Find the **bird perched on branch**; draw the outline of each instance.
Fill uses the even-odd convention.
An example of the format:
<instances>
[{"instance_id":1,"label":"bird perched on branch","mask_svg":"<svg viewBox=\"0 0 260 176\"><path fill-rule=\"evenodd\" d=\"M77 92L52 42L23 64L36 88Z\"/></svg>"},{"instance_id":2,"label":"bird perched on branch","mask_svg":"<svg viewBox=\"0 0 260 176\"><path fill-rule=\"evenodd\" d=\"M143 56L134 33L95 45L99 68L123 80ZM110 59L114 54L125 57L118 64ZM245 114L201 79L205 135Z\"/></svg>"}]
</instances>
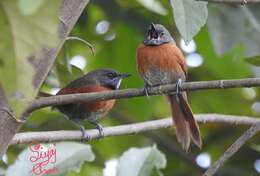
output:
<instances>
[{"instance_id":1,"label":"bird perched on branch","mask_svg":"<svg viewBox=\"0 0 260 176\"><path fill-rule=\"evenodd\" d=\"M179 48L175 44L175 42L168 30L164 26L160 24L154 24L150 24L146 35L144 41L140 45L137 50L137 65L138 71L141 76L145 82L145 92L148 92L149 87L154 86L176 83L176 93L171 93L166 96L169 101L171 106L172 116L176 129L177 140L181 145L185 151L188 151L190 144L190 139L201 149L202 144L199 127L197 123L194 118L192 111L188 103L186 92L180 92L180 86L181 82L186 80L187 68L183 54Z\"/></svg>"},{"instance_id":2,"label":"bird perched on branch","mask_svg":"<svg viewBox=\"0 0 260 176\"><path fill-rule=\"evenodd\" d=\"M92 71L81 77L71 82L66 86L59 91L56 95L61 95L81 93L92 93L116 90L120 87L122 79L123 79L131 75L127 74L122 74L115 70L111 69L98 69L93 71ZM109 100L99 101L90 102L74 103L63 105L55 106L60 112L64 114L77 125L80 129L82 133L82 138L88 140L89 136L85 132L85 127L79 123L84 119L92 124L94 124L99 131L100 137L104 135L102 126L98 122L101 118L105 116L113 107L115 103L114 99ZM40 93L40 96L49 96L45 93Z\"/></svg>"}]
</instances>

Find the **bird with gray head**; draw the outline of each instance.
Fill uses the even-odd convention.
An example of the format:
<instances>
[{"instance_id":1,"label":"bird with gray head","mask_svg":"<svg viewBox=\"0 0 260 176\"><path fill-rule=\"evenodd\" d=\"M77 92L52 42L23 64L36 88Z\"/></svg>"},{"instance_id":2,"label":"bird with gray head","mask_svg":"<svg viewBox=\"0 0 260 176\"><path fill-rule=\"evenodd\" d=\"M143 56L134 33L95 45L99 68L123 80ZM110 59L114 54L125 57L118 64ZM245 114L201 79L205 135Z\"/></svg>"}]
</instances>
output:
<instances>
[{"instance_id":1,"label":"bird with gray head","mask_svg":"<svg viewBox=\"0 0 260 176\"><path fill-rule=\"evenodd\" d=\"M172 113L172 118L174 122L176 129L177 140L181 145L185 151L188 151L190 144L191 139L194 143L194 144L201 148L202 144L199 127L194 117L191 109L188 103L186 92L180 92L180 86L181 82L186 80L187 70L187 66L182 52L175 44L175 42L168 30L164 26L160 24L153 24L152 22L149 26L143 42L139 46L137 50L137 66L140 76L144 79L145 85L144 89L147 95L149 87L176 83L176 93L169 93L166 98L169 100Z\"/></svg>"},{"instance_id":2,"label":"bird with gray head","mask_svg":"<svg viewBox=\"0 0 260 176\"><path fill-rule=\"evenodd\" d=\"M170 43L175 44L175 42L168 30L162 25L161 24L157 24L151 23L148 28L147 33L143 42L146 45L154 46L158 46L166 43Z\"/></svg>"},{"instance_id":3,"label":"bird with gray head","mask_svg":"<svg viewBox=\"0 0 260 176\"><path fill-rule=\"evenodd\" d=\"M109 91L118 90L121 84L122 80L131 75L124 73L122 74L115 70L111 69L98 69L93 71L92 71L73 81L59 91L56 95L62 95L82 93L93 93ZM72 103L63 105L59 105L54 107L55 108L68 117L68 119L73 121L80 129L82 133L82 139L88 140L90 137L85 133L85 129L83 125L81 125L81 121L85 120L92 124L94 124L99 131L100 137L104 135L102 126L98 123L100 119L104 117L113 107L115 103L115 99L109 99L111 100L97 101L86 102L78 103ZM46 92L45 95L46 97Z\"/></svg>"}]
</instances>

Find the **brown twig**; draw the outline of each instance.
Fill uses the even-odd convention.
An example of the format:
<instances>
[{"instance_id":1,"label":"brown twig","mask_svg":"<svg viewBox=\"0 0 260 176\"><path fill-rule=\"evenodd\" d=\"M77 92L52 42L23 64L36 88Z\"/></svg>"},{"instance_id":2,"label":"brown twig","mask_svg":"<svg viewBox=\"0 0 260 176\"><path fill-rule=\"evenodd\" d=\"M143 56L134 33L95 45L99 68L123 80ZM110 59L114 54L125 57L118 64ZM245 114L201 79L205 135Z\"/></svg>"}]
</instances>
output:
<instances>
[{"instance_id":1,"label":"brown twig","mask_svg":"<svg viewBox=\"0 0 260 176\"><path fill-rule=\"evenodd\" d=\"M224 163L226 161L236 153L245 143L257 133L260 129L260 121L259 121L253 125L241 136L231 145L217 161L205 172L203 176L213 176L217 171Z\"/></svg>"},{"instance_id":2,"label":"brown twig","mask_svg":"<svg viewBox=\"0 0 260 176\"><path fill-rule=\"evenodd\" d=\"M85 93L77 94L63 95L48 97L43 97L32 102L31 104L25 112L22 117L23 120L25 120L31 112L37 109L49 106L52 106L72 103L79 102L87 102L100 100L115 99L128 98L140 96L144 96L146 95L142 87L138 89L136 88L134 89L129 89L112 91L108 92L96 93ZM246 78L248 79L225 80L208 81L190 82L183 83L181 86L181 90L188 90L190 91L206 89L221 89L226 88L247 87L260 86L260 78ZM170 85L166 85L155 87L148 90L148 94L151 95L166 94L164 93L174 92L176 88L175 83Z\"/></svg>"},{"instance_id":3,"label":"brown twig","mask_svg":"<svg viewBox=\"0 0 260 176\"><path fill-rule=\"evenodd\" d=\"M50 142L68 140L79 140L83 137L80 131L49 131L47 132L25 132L16 134L10 144L14 145L15 144L25 143L38 142ZM166 128L171 127L173 124L171 117L166 119L163 119L144 122L117 126L104 128L104 137L131 134L135 134L151 130L155 130L161 128ZM251 125L255 123L259 122L259 119L250 117L240 116L223 115L217 114L199 114L194 117L200 122L207 122L235 124ZM86 133L93 139L98 138L99 134L98 130L87 130Z\"/></svg>"}]
</instances>

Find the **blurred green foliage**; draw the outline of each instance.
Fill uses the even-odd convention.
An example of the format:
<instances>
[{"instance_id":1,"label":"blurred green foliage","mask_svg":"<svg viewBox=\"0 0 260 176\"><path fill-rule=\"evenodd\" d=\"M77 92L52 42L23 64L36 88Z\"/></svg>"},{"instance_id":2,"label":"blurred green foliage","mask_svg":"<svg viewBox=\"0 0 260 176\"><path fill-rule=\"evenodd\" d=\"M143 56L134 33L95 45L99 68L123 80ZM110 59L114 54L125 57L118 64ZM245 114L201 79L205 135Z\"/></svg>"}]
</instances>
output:
<instances>
[{"instance_id":1,"label":"blurred green foliage","mask_svg":"<svg viewBox=\"0 0 260 176\"><path fill-rule=\"evenodd\" d=\"M94 57L86 45L79 41L67 41L57 58L54 66L42 88L44 92L64 85L82 74L81 70L69 65L70 60L75 56L83 56L87 64L82 71L86 73L91 70L104 67L117 69L121 72L126 72L132 74L131 78L124 80L121 88L143 87L143 82L136 71L136 49L143 39L147 27L151 22L164 24L170 30L179 46L181 37L174 22L170 2L164 1L158 1L163 8L158 11L145 5L143 1L119 0L104 1L100 0L94 0L85 9L70 35L79 37L95 45L96 54ZM243 7L218 5L208 5L209 18L207 23L194 38L197 48L195 52L201 55L203 59L203 63L197 67L189 67L188 81L197 81L223 79L234 79L258 76L260 72L258 67L253 67L244 60L244 56L260 54L259 44L260 18L259 12L255 10L258 5ZM106 161L119 158L129 147L142 147L151 146L156 143L159 150L166 155L167 167L161 171L165 175L200 175L203 169L196 166L195 157L202 152L207 153L211 156L211 162L216 160L225 150L246 128L242 126L219 124L202 124L203 147L201 152L193 146L188 154L182 152L179 145L175 143L176 140L173 129L167 129L154 131L160 135L161 141L157 140L150 134L129 135L105 138L101 140L89 142L96 156L95 162L83 164L79 174L71 170L67 175L88 175L92 176L101 175ZM259 89L236 88L238 89L208 90L189 92L189 99L194 113L213 113L258 116L260 112L260 108L252 108L254 103L258 102L259 96ZM137 122L163 118L171 116L167 102L163 96L143 97L119 100L111 114L101 122L105 126L123 124L130 121ZM58 112L46 108L34 112L29 120L24 126L22 131L41 131L78 129L72 123L68 121ZM249 145L245 145L233 158L226 163L218 175L257 175L254 165L255 160L260 159L259 150L256 150ZM24 145L12 146L8 152L9 164L14 162L19 151L21 151ZM96 27L103 19L109 23L108 30L101 34L96 33ZM255 136L248 144L258 144L259 136ZM252 46L254 47L253 53L247 53ZM93 125L86 124L86 128L93 128ZM0 66L2 61L0 57Z\"/></svg>"}]
</instances>

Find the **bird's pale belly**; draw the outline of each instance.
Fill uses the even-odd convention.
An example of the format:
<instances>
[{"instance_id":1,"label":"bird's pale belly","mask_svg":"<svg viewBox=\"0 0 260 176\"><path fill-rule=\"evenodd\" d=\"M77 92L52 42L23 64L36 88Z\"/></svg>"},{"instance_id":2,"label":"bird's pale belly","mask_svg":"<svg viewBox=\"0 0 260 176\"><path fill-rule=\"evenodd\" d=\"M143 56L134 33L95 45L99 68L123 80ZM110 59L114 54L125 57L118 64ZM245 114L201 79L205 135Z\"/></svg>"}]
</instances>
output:
<instances>
[{"instance_id":1,"label":"bird's pale belly","mask_svg":"<svg viewBox=\"0 0 260 176\"><path fill-rule=\"evenodd\" d=\"M178 73L172 70L171 72L162 70L152 66L151 66L142 74L141 74L146 83L151 86L162 85L166 84L170 84L175 83L178 79L182 79L180 80L185 81L185 75L182 73Z\"/></svg>"}]
</instances>

